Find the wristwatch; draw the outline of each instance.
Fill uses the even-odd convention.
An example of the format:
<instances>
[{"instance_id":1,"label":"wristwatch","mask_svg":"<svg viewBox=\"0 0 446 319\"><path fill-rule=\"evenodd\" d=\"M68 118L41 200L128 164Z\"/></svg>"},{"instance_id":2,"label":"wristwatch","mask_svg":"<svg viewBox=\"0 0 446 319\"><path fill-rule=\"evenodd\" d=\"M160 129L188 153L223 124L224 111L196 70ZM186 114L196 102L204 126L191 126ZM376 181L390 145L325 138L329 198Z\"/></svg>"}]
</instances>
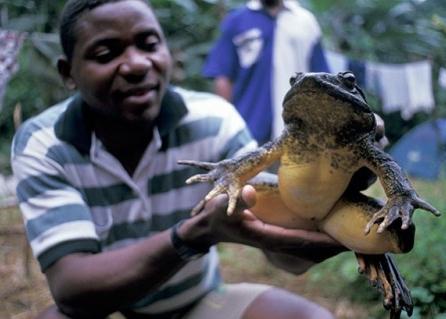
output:
<instances>
[{"instance_id":1,"label":"wristwatch","mask_svg":"<svg viewBox=\"0 0 446 319\"><path fill-rule=\"evenodd\" d=\"M209 247L193 247L187 244L184 240L179 237L178 232L179 227L185 222L182 220L176 224L172 227L171 234L171 241L175 250L182 260L189 261L197 259L201 257L209 252Z\"/></svg>"}]
</instances>

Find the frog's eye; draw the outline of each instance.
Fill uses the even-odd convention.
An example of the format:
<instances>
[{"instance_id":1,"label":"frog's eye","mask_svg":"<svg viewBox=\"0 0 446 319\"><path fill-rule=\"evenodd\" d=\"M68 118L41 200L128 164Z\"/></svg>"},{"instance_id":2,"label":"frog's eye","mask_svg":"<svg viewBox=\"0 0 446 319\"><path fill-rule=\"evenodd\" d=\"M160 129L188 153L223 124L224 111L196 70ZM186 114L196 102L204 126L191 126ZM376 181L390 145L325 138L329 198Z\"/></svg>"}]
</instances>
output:
<instances>
[{"instance_id":1,"label":"frog's eye","mask_svg":"<svg viewBox=\"0 0 446 319\"><path fill-rule=\"evenodd\" d=\"M351 72L343 72L345 73L340 73L339 76L342 80L343 83L350 89L351 89L355 88L356 84L356 80L355 75Z\"/></svg>"},{"instance_id":2,"label":"frog's eye","mask_svg":"<svg viewBox=\"0 0 446 319\"><path fill-rule=\"evenodd\" d=\"M294 75L296 76L292 76L289 81L290 85L293 86L296 81L303 76L303 73L302 72L298 72Z\"/></svg>"}]
</instances>

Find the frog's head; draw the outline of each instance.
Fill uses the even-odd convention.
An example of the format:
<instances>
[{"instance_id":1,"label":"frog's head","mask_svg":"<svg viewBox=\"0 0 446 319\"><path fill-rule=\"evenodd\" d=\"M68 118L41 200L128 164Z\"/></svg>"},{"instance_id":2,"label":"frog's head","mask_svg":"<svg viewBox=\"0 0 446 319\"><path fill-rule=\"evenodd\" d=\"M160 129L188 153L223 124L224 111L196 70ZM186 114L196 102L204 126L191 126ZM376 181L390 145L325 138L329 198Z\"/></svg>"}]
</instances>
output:
<instances>
[{"instance_id":1,"label":"frog's head","mask_svg":"<svg viewBox=\"0 0 446 319\"><path fill-rule=\"evenodd\" d=\"M372 111L366 101L364 94L357 84L355 76L352 72L342 72L337 74L323 73L298 73L290 79L291 88L286 95L284 100L283 117L285 124L289 125L297 122L305 124L312 124L313 127L318 126L322 126L333 131L347 127L355 127L359 131L365 132L372 131L375 126L375 119Z\"/></svg>"}]
</instances>

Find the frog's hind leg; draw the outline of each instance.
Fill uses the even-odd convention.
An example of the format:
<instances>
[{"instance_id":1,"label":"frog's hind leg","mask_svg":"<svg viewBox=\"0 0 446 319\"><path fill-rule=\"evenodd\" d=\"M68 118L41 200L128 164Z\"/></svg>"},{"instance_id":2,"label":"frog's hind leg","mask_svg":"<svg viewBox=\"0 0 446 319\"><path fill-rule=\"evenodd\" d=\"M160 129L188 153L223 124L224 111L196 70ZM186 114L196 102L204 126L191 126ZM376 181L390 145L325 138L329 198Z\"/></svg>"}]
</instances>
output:
<instances>
[{"instance_id":1,"label":"frog's hind leg","mask_svg":"<svg viewBox=\"0 0 446 319\"><path fill-rule=\"evenodd\" d=\"M383 204L379 201L359 193L355 194L345 194L334 206L329 213L319 224L320 229L353 251L364 254L371 254L375 255L387 253L404 253L412 250L414 243L415 227L412 223L408 229L401 229L401 221L397 221L384 231L380 233L375 232L365 233L364 228L370 220L374 214L382 208ZM377 228L378 224L372 227Z\"/></svg>"},{"instance_id":2,"label":"frog's hind leg","mask_svg":"<svg viewBox=\"0 0 446 319\"><path fill-rule=\"evenodd\" d=\"M390 310L390 319L399 319L402 311L405 310L410 317L413 310L413 304L410 292L403 279L391 255L390 254L374 255L357 254L356 255L359 266L359 271L366 276L367 276L372 285L381 290L384 296L384 300L383 303L385 308Z\"/></svg>"},{"instance_id":3,"label":"frog's hind leg","mask_svg":"<svg viewBox=\"0 0 446 319\"><path fill-rule=\"evenodd\" d=\"M413 307L410 292L398 270L396 265L389 253L402 253L410 251L414 243L415 227L412 223L408 229L402 230L400 220L394 223L382 233L372 232L366 235L363 230L375 212L379 211L383 206L382 202L359 193L347 193L336 204L325 219L319 224L322 230L356 253L360 272L364 274L374 286L381 290L384 296L384 307L390 310L391 319L400 317L401 311L405 310L409 315Z\"/></svg>"}]
</instances>

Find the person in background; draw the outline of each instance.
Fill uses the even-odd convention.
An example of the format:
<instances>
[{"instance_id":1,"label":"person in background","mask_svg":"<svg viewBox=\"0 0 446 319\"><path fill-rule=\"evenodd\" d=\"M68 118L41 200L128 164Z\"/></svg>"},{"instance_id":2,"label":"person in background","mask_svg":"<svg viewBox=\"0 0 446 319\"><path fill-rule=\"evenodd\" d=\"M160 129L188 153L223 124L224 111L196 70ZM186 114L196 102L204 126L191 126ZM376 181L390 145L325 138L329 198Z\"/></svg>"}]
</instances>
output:
<instances>
[{"instance_id":1,"label":"person in background","mask_svg":"<svg viewBox=\"0 0 446 319\"><path fill-rule=\"evenodd\" d=\"M280 135L283 129L283 124L281 115L283 98L290 86L289 79L297 72L329 72L321 43L321 31L314 15L294 1L282 0L250 0L247 4L228 13L221 25L221 31L205 62L203 69L203 76L214 79L214 88L216 93L234 104L246 122L255 139L262 144Z\"/></svg>"},{"instance_id":2,"label":"person in background","mask_svg":"<svg viewBox=\"0 0 446 319\"><path fill-rule=\"evenodd\" d=\"M67 88L74 90L73 96L25 122L18 131L12 144L12 166L17 182L17 194L32 250L47 280L55 304L40 312L39 318L103 318L118 311L127 318L242 319L292 319L332 319L330 312L318 305L283 289L254 283L224 284L219 274L217 243L232 242L260 248L273 264L298 275L315 264L346 249L324 234L269 225L256 218L248 209L255 203L255 190L248 186L244 188L235 213L231 217L226 215L227 196L220 196L208 202L199 214L190 217L190 211L210 189L210 184L186 185L184 180L199 172L193 168L178 165L176 161L184 159L215 162L251 150L256 147L242 119L233 106L220 97L208 93L192 92L169 84L172 60L163 32L151 7L143 0L68 0L62 13L60 34L64 55L58 62L58 69Z\"/></svg>"}]
</instances>

